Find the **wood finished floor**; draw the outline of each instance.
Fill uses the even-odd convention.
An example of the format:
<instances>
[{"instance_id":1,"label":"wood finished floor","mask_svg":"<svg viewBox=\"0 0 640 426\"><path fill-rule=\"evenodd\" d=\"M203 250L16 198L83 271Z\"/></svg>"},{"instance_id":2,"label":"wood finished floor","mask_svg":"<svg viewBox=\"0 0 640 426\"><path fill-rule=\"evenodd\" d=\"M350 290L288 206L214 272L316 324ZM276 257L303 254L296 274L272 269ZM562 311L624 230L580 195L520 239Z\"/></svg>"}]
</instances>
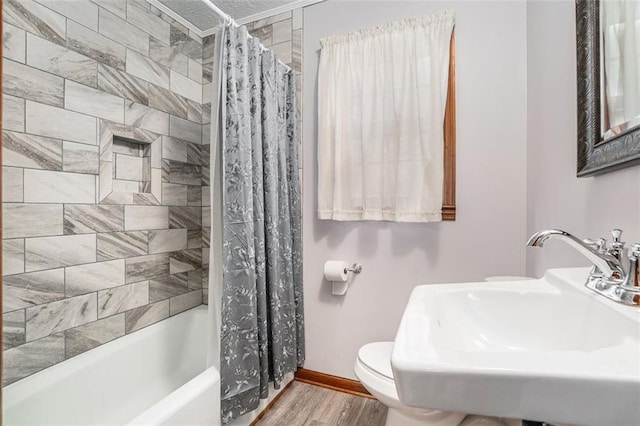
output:
<instances>
[{"instance_id":1,"label":"wood finished floor","mask_svg":"<svg viewBox=\"0 0 640 426\"><path fill-rule=\"evenodd\" d=\"M357 396L295 381L266 413L256 425L261 426L334 426L342 425L347 426L384 426L387 414L387 407L376 400Z\"/></svg>"}]
</instances>

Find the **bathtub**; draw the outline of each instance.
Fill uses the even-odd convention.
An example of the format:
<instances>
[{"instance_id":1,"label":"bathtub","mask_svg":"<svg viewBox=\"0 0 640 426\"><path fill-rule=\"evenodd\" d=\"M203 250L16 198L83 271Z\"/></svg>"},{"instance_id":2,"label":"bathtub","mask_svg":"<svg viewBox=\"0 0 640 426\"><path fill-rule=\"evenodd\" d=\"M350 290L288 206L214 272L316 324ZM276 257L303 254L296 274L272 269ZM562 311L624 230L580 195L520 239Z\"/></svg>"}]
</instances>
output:
<instances>
[{"instance_id":1,"label":"bathtub","mask_svg":"<svg viewBox=\"0 0 640 426\"><path fill-rule=\"evenodd\" d=\"M126 424L153 425L220 425L219 398L220 394L219 373L215 368L206 368L207 323L207 306L200 306L86 352L5 387L3 391L3 425L122 425Z\"/></svg>"}]
</instances>

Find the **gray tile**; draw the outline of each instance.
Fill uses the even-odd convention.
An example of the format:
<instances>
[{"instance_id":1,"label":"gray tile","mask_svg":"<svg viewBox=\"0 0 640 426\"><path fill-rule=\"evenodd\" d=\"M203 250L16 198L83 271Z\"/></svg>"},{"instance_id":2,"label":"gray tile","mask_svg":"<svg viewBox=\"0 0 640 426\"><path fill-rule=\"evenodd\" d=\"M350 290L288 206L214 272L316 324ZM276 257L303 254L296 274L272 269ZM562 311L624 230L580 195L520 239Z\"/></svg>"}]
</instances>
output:
<instances>
[{"instance_id":1,"label":"gray tile","mask_svg":"<svg viewBox=\"0 0 640 426\"><path fill-rule=\"evenodd\" d=\"M210 206L210 186L203 186L201 187L202 193L202 206Z\"/></svg>"},{"instance_id":2,"label":"gray tile","mask_svg":"<svg viewBox=\"0 0 640 426\"><path fill-rule=\"evenodd\" d=\"M209 63L205 63L202 65L203 73L202 80L203 84L211 83L212 81L213 68L213 64L214 63L210 62Z\"/></svg>"},{"instance_id":3,"label":"gray tile","mask_svg":"<svg viewBox=\"0 0 640 426\"><path fill-rule=\"evenodd\" d=\"M163 136L162 141L162 159L173 160L183 162L187 162L187 147L189 143L180 139L175 138L166 136Z\"/></svg>"},{"instance_id":4,"label":"gray tile","mask_svg":"<svg viewBox=\"0 0 640 426\"><path fill-rule=\"evenodd\" d=\"M270 50L272 50L278 59L279 59L286 64L291 64L292 60L292 42L290 41L281 43L270 46Z\"/></svg>"},{"instance_id":5,"label":"gray tile","mask_svg":"<svg viewBox=\"0 0 640 426\"><path fill-rule=\"evenodd\" d=\"M64 336L60 333L22 345L8 350L3 353L3 373L2 378L3 386L7 385L60 362L65 359Z\"/></svg>"},{"instance_id":6,"label":"gray tile","mask_svg":"<svg viewBox=\"0 0 640 426\"><path fill-rule=\"evenodd\" d=\"M25 124L25 103L24 99L4 94L2 96L2 122L4 130L12 130L22 132L24 132Z\"/></svg>"},{"instance_id":7,"label":"gray tile","mask_svg":"<svg viewBox=\"0 0 640 426\"><path fill-rule=\"evenodd\" d=\"M188 114L188 100L167 90L152 84L149 87L149 106L182 118L187 118Z\"/></svg>"},{"instance_id":8,"label":"gray tile","mask_svg":"<svg viewBox=\"0 0 640 426\"><path fill-rule=\"evenodd\" d=\"M172 252L172 251L183 250L187 248L187 229L168 229L166 230L155 230L149 232L149 254Z\"/></svg>"},{"instance_id":9,"label":"gray tile","mask_svg":"<svg viewBox=\"0 0 640 426\"><path fill-rule=\"evenodd\" d=\"M202 290L196 290L191 292L174 297L170 299L170 315L174 315L195 307L201 305L203 298L202 294Z\"/></svg>"},{"instance_id":10,"label":"gray tile","mask_svg":"<svg viewBox=\"0 0 640 426\"><path fill-rule=\"evenodd\" d=\"M188 120L201 124L202 122L202 117L203 109L201 103L195 102L187 99L188 105L187 116Z\"/></svg>"},{"instance_id":11,"label":"gray tile","mask_svg":"<svg viewBox=\"0 0 640 426\"><path fill-rule=\"evenodd\" d=\"M2 83L3 93L55 106L62 107L64 103L64 81L62 78L20 63L9 60L3 60L3 73Z\"/></svg>"},{"instance_id":12,"label":"gray tile","mask_svg":"<svg viewBox=\"0 0 640 426\"><path fill-rule=\"evenodd\" d=\"M194 207L201 206L202 202L202 198L201 197L202 193L201 188L200 186L189 186L187 191L188 197L188 205Z\"/></svg>"},{"instance_id":13,"label":"gray tile","mask_svg":"<svg viewBox=\"0 0 640 426\"><path fill-rule=\"evenodd\" d=\"M126 282L129 283L145 280L169 274L169 258L168 254L156 254L144 256L126 258Z\"/></svg>"},{"instance_id":14,"label":"gray tile","mask_svg":"<svg viewBox=\"0 0 640 426\"><path fill-rule=\"evenodd\" d=\"M125 61L126 47L102 35L72 21L69 21L67 25L67 36L66 47L76 51L96 60L101 63L112 67L124 70L125 66Z\"/></svg>"},{"instance_id":15,"label":"gray tile","mask_svg":"<svg viewBox=\"0 0 640 426\"><path fill-rule=\"evenodd\" d=\"M200 96L201 98L202 81L203 69L202 64L189 58L188 63L188 77L192 80L199 84L200 88Z\"/></svg>"},{"instance_id":16,"label":"gray tile","mask_svg":"<svg viewBox=\"0 0 640 426\"><path fill-rule=\"evenodd\" d=\"M211 208L209 207L202 207L202 226L205 227L211 227Z\"/></svg>"},{"instance_id":17,"label":"gray tile","mask_svg":"<svg viewBox=\"0 0 640 426\"><path fill-rule=\"evenodd\" d=\"M8 131L4 131L2 141L2 150L3 154L2 163L6 166L10 166L54 170L62 170L62 141L55 139Z\"/></svg>"},{"instance_id":18,"label":"gray tile","mask_svg":"<svg viewBox=\"0 0 640 426\"><path fill-rule=\"evenodd\" d=\"M135 102L127 102L125 108L125 124L136 127L142 128L163 135L168 135L169 131L169 115L165 112L160 111Z\"/></svg>"},{"instance_id":19,"label":"gray tile","mask_svg":"<svg viewBox=\"0 0 640 426\"><path fill-rule=\"evenodd\" d=\"M3 276L22 273L26 270L24 269L25 265L24 239L18 239L14 240L2 240L2 270Z\"/></svg>"},{"instance_id":20,"label":"gray tile","mask_svg":"<svg viewBox=\"0 0 640 426\"><path fill-rule=\"evenodd\" d=\"M127 334L138 330L147 326L158 322L169 317L169 300L165 300L158 302L143 306L130 310L125 313L125 330Z\"/></svg>"},{"instance_id":21,"label":"gray tile","mask_svg":"<svg viewBox=\"0 0 640 426\"><path fill-rule=\"evenodd\" d=\"M137 102L147 105L148 101L148 83L131 75L114 68L102 64L98 64L98 88L108 93L128 99Z\"/></svg>"},{"instance_id":22,"label":"gray tile","mask_svg":"<svg viewBox=\"0 0 640 426\"><path fill-rule=\"evenodd\" d=\"M170 118L170 136L192 142L197 144L201 144L202 138L202 126L197 123L177 117L172 115Z\"/></svg>"},{"instance_id":23,"label":"gray tile","mask_svg":"<svg viewBox=\"0 0 640 426\"><path fill-rule=\"evenodd\" d=\"M3 277L3 294L2 307L3 312L8 312L44 304L63 299L65 282L64 279L64 268L55 269L38 272L20 274Z\"/></svg>"},{"instance_id":24,"label":"gray tile","mask_svg":"<svg viewBox=\"0 0 640 426\"><path fill-rule=\"evenodd\" d=\"M118 123L124 123L124 100L121 98L90 87L67 80L65 84L65 109L83 113L102 118Z\"/></svg>"},{"instance_id":25,"label":"gray tile","mask_svg":"<svg viewBox=\"0 0 640 426\"><path fill-rule=\"evenodd\" d=\"M292 43L292 67L295 71L300 72L302 71L303 39L303 30L297 30L293 32ZM298 99L300 100L303 98L299 95Z\"/></svg>"},{"instance_id":26,"label":"gray tile","mask_svg":"<svg viewBox=\"0 0 640 426\"><path fill-rule=\"evenodd\" d=\"M197 269L188 272L188 284L189 290L194 290L201 289L202 287L202 269Z\"/></svg>"},{"instance_id":27,"label":"gray tile","mask_svg":"<svg viewBox=\"0 0 640 426\"><path fill-rule=\"evenodd\" d=\"M98 6L91 2L72 0L35 0L39 3L57 12L61 15L80 23L94 31L98 31Z\"/></svg>"},{"instance_id":28,"label":"gray tile","mask_svg":"<svg viewBox=\"0 0 640 426\"><path fill-rule=\"evenodd\" d=\"M203 154L202 145L198 145L190 142L187 146L187 157L186 161L190 164L200 165L202 158ZM207 126L202 126L205 127Z\"/></svg>"},{"instance_id":29,"label":"gray tile","mask_svg":"<svg viewBox=\"0 0 640 426\"><path fill-rule=\"evenodd\" d=\"M203 40L203 64L212 63L214 58L215 50L215 35L206 36ZM252 29L252 27L247 26L248 29Z\"/></svg>"},{"instance_id":30,"label":"gray tile","mask_svg":"<svg viewBox=\"0 0 640 426\"><path fill-rule=\"evenodd\" d=\"M211 142L211 133L210 135L211 128L211 124L207 124L202 126L202 142L201 142L203 145L212 143Z\"/></svg>"},{"instance_id":31,"label":"gray tile","mask_svg":"<svg viewBox=\"0 0 640 426\"><path fill-rule=\"evenodd\" d=\"M151 37L150 42L150 58L155 61L164 66L180 73L184 75L188 75L188 62L189 58L171 47Z\"/></svg>"},{"instance_id":32,"label":"gray tile","mask_svg":"<svg viewBox=\"0 0 640 426\"><path fill-rule=\"evenodd\" d=\"M127 7L127 21L134 26L146 32L158 40L168 45L170 42L170 25L159 17L138 4L133 2L128 2Z\"/></svg>"},{"instance_id":33,"label":"gray tile","mask_svg":"<svg viewBox=\"0 0 640 426\"><path fill-rule=\"evenodd\" d=\"M24 174L24 202L56 203L70 203L85 204L95 202L96 186L95 176L91 175L61 172L38 170L25 169Z\"/></svg>"},{"instance_id":34,"label":"gray tile","mask_svg":"<svg viewBox=\"0 0 640 426\"><path fill-rule=\"evenodd\" d=\"M26 49L26 32L23 30L4 22L3 25L3 40L2 38L3 46L2 53L4 57L18 62L25 63Z\"/></svg>"},{"instance_id":35,"label":"gray tile","mask_svg":"<svg viewBox=\"0 0 640 426\"><path fill-rule=\"evenodd\" d=\"M114 159L115 171L115 178L119 180L135 181L136 186L142 180L143 174L143 158L120 154L114 154L115 160Z\"/></svg>"},{"instance_id":36,"label":"gray tile","mask_svg":"<svg viewBox=\"0 0 640 426\"><path fill-rule=\"evenodd\" d=\"M279 14L270 16L259 20L254 21L254 28L257 28L292 18L292 11L288 11Z\"/></svg>"},{"instance_id":37,"label":"gray tile","mask_svg":"<svg viewBox=\"0 0 640 426\"><path fill-rule=\"evenodd\" d=\"M169 257L170 259L170 273L175 274L194 270L202 268L202 253L201 249L193 249L191 250L186 250L170 253Z\"/></svg>"},{"instance_id":38,"label":"gray tile","mask_svg":"<svg viewBox=\"0 0 640 426\"><path fill-rule=\"evenodd\" d=\"M5 0L3 4L3 20L10 24L43 37L58 44L64 44L66 19L61 15L31 0Z\"/></svg>"},{"instance_id":39,"label":"gray tile","mask_svg":"<svg viewBox=\"0 0 640 426\"><path fill-rule=\"evenodd\" d=\"M3 217L2 222L3 238L19 238L41 236L47 236L62 235L63 231L63 208L62 204L36 204L14 203L3 203L2 208Z\"/></svg>"},{"instance_id":40,"label":"gray tile","mask_svg":"<svg viewBox=\"0 0 640 426\"><path fill-rule=\"evenodd\" d=\"M290 41L292 38L292 19L288 19L278 22L274 23L272 26L272 44L277 44L283 42Z\"/></svg>"},{"instance_id":41,"label":"gray tile","mask_svg":"<svg viewBox=\"0 0 640 426\"><path fill-rule=\"evenodd\" d=\"M195 81L173 70L170 70L170 87L171 91L195 102L202 103L202 84Z\"/></svg>"},{"instance_id":42,"label":"gray tile","mask_svg":"<svg viewBox=\"0 0 640 426\"><path fill-rule=\"evenodd\" d=\"M96 146L71 142L63 142L63 171L70 172L93 174L97 175L99 172L99 148Z\"/></svg>"},{"instance_id":43,"label":"gray tile","mask_svg":"<svg viewBox=\"0 0 640 426\"><path fill-rule=\"evenodd\" d=\"M169 69L142 55L131 50L128 50L126 57L126 72L165 89L169 89Z\"/></svg>"},{"instance_id":44,"label":"gray tile","mask_svg":"<svg viewBox=\"0 0 640 426\"><path fill-rule=\"evenodd\" d=\"M206 83L208 84L203 84L203 99L202 103L205 104L211 104L212 100L213 92L213 83Z\"/></svg>"},{"instance_id":45,"label":"gray tile","mask_svg":"<svg viewBox=\"0 0 640 426\"><path fill-rule=\"evenodd\" d=\"M104 9L100 9L99 16L99 33L111 39L128 48L147 56L149 55L149 35L143 31Z\"/></svg>"},{"instance_id":46,"label":"gray tile","mask_svg":"<svg viewBox=\"0 0 640 426\"><path fill-rule=\"evenodd\" d=\"M212 228L202 228L202 247L206 248L210 247L211 229Z\"/></svg>"},{"instance_id":47,"label":"gray tile","mask_svg":"<svg viewBox=\"0 0 640 426\"><path fill-rule=\"evenodd\" d=\"M65 268L65 293L67 297L93 292L123 285L125 284L125 259L114 260L70 267Z\"/></svg>"},{"instance_id":48,"label":"gray tile","mask_svg":"<svg viewBox=\"0 0 640 426\"><path fill-rule=\"evenodd\" d=\"M172 183L192 185L202 185L202 166L167 160L162 160L168 164L169 182Z\"/></svg>"},{"instance_id":49,"label":"gray tile","mask_svg":"<svg viewBox=\"0 0 640 426\"><path fill-rule=\"evenodd\" d=\"M200 207L169 206L169 228L176 229L184 228L191 229L200 229L202 225L202 209Z\"/></svg>"},{"instance_id":50,"label":"gray tile","mask_svg":"<svg viewBox=\"0 0 640 426\"><path fill-rule=\"evenodd\" d=\"M65 205L64 210L64 234L81 234L86 233L124 231L124 207L115 205Z\"/></svg>"},{"instance_id":51,"label":"gray tile","mask_svg":"<svg viewBox=\"0 0 640 426\"><path fill-rule=\"evenodd\" d=\"M26 341L28 342L93 321L97 320L97 304L96 293L69 298L33 307L26 308Z\"/></svg>"},{"instance_id":52,"label":"gray tile","mask_svg":"<svg viewBox=\"0 0 640 426\"><path fill-rule=\"evenodd\" d=\"M34 102L26 101L26 130L28 133L93 145L97 144L96 118L86 115ZM60 123L66 123L62 127Z\"/></svg>"},{"instance_id":53,"label":"gray tile","mask_svg":"<svg viewBox=\"0 0 640 426\"><path fill-rule=\"evenodd\" d=\"M105 9L117 16L123 19L126 19L127 12L126 10L127 4L127 0L91 0L92 2Z\"/></svg>"},{"instance_id":54,"label":"gray tile","mask_svg":"<svg viewBox=\"0 0 640 426\"><path fill-rule=\"evenodd\" d=\"M149 303L149 285L148 281L144 281L133 284L130 284L101 291L98 292L98 318L103 318L145 305Z\"/></svg>"},{"instance_id":55,"label":"gray tile","mask_svg":"<svg viewBox=\"0 0 640 426\"><path fill-rule=\"evenodd\" d=\"M202 123L205 124L210 124L211 122L211 105L210 103L208 104L202 105L202 110L203 108L202 115ZM203 144L207 144L210 142L209 141L203 139Z\"/></svg>"},{"instance_id":56,"label":"gray tile","mask_svg":"<svg viewBox=\"0 0 640 426\"><path fill-rule=\"evenodd\" d=\"M63 236L31 238L26 240L25 245L25 259L26 271L28 272L87 263L91 263L96 261L96 234L85 235Z\"/></svg>"},{"instance_id":57,"label":"gray tile","mask_svg":"<svg viewBox=\"0 0 640 426\"><path fill-rule=\"evenodd\" d=\"M169 229L168 207L158 206L125 206L125 231L136 230L165 229Z\"/></svg>"},{"instance_id":58,"label":"gray tile","mask_svg":"<svg viewBox=\"0 0 640 426\"><path fill-rule=\"evenodd\" d=\"M202 44L195 40L172 25L171 29L170 38L170 42L171 46L181 53L192 59L197 60L201 60L202 56Z\"/></svg>"},{"instance_id":59,"label":"gray tile","mask_svg":"<svg viewBox=\"0 0 640 426\"><path fill-rule=\"evenodd\" d=\"M7 313L2 315L2 350L4 351L11 348L16 347L25 343L25 311L23 310ZM167 302L167 315L168 313L168 300Z\"/></svg>"},{"instance_id":60,"label":"gray tile","mask_svg":"<svg viewBox=\"0 0 640 426\"><path fill-rule=\"evenodd\" d=\"M188 292L188 279L187 274L179 274L175 275L168 275L156 278L149 281L150 301L152 303L163 300Z\"/></svg>"},{"instance_id":61,"label":"gray tile","mask_svg":"<svg viewBox=\"0 0 640 426\"><path fill-rule=\"evenodd\" d=\"M2 202L23 202L23 188L24 184L23 179L23 169L10 167L2 167Z\"/></svg>"},{"instance_id":62,"label":"gray tile","mask_svg":"<svg viewBox=\"0 0 640 426\"><path fill-rule=\"evenodd\" d=\"M297 8L292 11L292 24L293 30L303 29L303 8Z\"/></svg>"},{"instance_id":63,"label":"gray tile","mask_svg":"<svg viewBox=\"0 0 640 426\"><path fill-rule=\"evenodd\" d=\"M200 229L190 229L188 230L187 239L187 248L190 249L201 248L202 244L202 230Z\"/></svg>"},{"instance_id":64,"label":"gray tile","mask_svg":"<svg viewBox=\"0 0 640 426\"><path fill-rule=\"evenodd\" d=\"M202 251L202 259L203 269L204 271L208 271L209 262L210 250L209 248L204 248L203 246Z\"/></svg>"},{"instance_id":65,"label":"gray tile","mask_svg":"<svg viewBox=\"0 0 640 426\"><path fill-rule=\"evenodd\" d=\"M66 357L69 358L85 352L124 335L125 333L125 313L96 321L65 331L65 337Z\"/></svg>"},{"instance_id":66,"label":"gray tile","mask_svg":"<svg viewBox=\"0 0 640 426\"><path fill-rule=\"evenodd\" d=\"M272 43L272 31L273 33L272 25L265 25L260 27L255 28L249 31L250 35L256 38L258 38L261 43L266 46L270 46Z\"/></svg>"},{"instance_id":67,"label":"gray tile","mask_svg":"<svg viewBox=\"0 0 640 426\"><path fill-rule=\"evenodd\" d=\"M98 260L116 259L121 258L144 255L148 253L148 231L138 231L134 232L128 232L104 233L98 234L97 239L97 248Z\"/></svg>"},{"instance_id":68,"label":"gray tile","mask_svg":"<svg viewBox=\"0 0 640 426\"><path fill-rule=\"evenodd\" d=\"M188 202L187 194L187 186L178 184L162 183L162 196L163 204L169 206L186 206Z\"/></svg>"}]
</instances>

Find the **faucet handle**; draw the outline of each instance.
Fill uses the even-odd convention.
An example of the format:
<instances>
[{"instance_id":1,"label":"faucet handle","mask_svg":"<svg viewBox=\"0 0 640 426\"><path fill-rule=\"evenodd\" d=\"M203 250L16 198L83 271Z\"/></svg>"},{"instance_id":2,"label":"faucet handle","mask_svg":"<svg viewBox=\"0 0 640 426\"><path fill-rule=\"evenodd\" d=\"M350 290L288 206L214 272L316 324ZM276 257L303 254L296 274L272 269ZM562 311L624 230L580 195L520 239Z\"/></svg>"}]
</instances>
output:
<instances>
[{"instance_id":1,"label":"faucet handle","mask_svg":"<svg viewBox=\"0 0 640 426\"><path fill-rule=\"evenodd\" d=\"M628 256L632 259L640 260L640 244L636 243L637 244L632 244L629 248Z\"/></svg>"},{"instance_id":2,"label":"faucet handle","mask_svg":"<svg viewBox=\"0 0 640 426\"><path fill-rule=\"evenodd\" d=\"M623 231L620 229L611 229L610 232L613 238L613 243L620 243L621 241L621 236Z\"/></svg>"},{"instance_id":3,"label":"faucet handle","mask_svg":"<svg viewBox=\"0 0 640 426\"><path fill-rule=\"evenodd\" d=\"M596 251L601 252L603 247L606 245L606 240L603 238L599 238L601 239L594 240L590 238L587 238L583 240L584 243L593 249L598 250Z\"/></svg>"}]
</instances>

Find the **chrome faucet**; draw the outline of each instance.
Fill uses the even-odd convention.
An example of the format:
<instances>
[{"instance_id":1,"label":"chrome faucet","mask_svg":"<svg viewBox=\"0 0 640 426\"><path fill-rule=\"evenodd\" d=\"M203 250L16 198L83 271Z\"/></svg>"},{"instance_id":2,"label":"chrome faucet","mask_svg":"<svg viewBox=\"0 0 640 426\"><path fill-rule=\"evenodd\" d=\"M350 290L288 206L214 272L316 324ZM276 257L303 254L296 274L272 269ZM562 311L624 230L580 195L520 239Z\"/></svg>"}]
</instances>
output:
<instances>
[{"instance_id":1,"label":"chrome faucet","mask_svg":"<svg viewBox=\"0 0 640 426\"><path fill-rule=\"evenodd\" d=\"M612 230L613 241L608 245L604 239L595 240L581 240L564 231L555 229L536 232L529 238L527 245L533 247L542 247L547 239L558 239L570 245L590 260L594 266L585 284L589 288L603 295L608 298L627 305L640 306L640 285L639 281L640 259L640 244L634 244L628 250L628 268L623 267L625 243L621 241L622 230L616 229Z\"/></svg>"}]
</instances>

